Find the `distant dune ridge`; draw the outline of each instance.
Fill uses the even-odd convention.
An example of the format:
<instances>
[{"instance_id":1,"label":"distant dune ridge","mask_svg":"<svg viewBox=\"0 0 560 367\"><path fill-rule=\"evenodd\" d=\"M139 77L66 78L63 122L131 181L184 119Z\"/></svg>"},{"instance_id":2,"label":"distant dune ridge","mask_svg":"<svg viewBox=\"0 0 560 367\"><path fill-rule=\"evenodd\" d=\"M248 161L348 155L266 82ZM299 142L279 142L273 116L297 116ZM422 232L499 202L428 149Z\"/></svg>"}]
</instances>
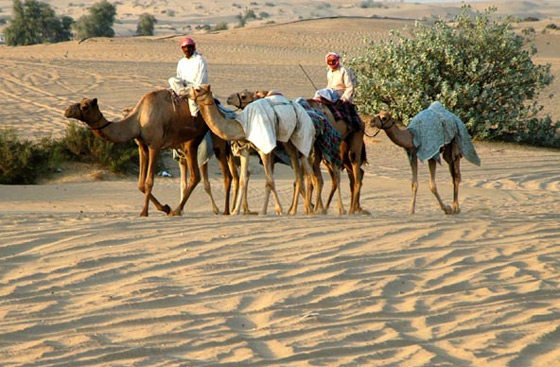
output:
<instances>
[{"instance_id":1,"label":"distant dune ridge","mask_svg":"<svg viewBox=\"0 0 560 367\"><path fill-rule=\"evenodd\" d=\"M39 186L0 186L0 365L4 367L149 366L290 366L539 367L560 365L559 223L560 203L560 152L507 144L473 142L483 164L479 168L463 160L460 193L461 215L445 216L428 188L428 167L421 163L415 216L407 215L410 197L410 170L405 153L382 134L365 140L368 156L360 202L372 216L339 216L334 205L325 216L295 216L214 216L201 185L193 192L182 217L169 218L151 208L150 218L138 218L143 196L137 189L136 177L116 177L96 169L69 166ZM181 56L176 37L163 32L153 37L122 37L20 47L0 46L0 126L13 128L23 137L62 136L68 123L62 114L65 108L83 97L96 97L107 118L116 118L148 91L165 87ZM292 13L321 12L393 12L397 18L423 17L453 4L386 3L389 8L360 10L355 3L333 1L319 9L323 2L283 1L258 2L259 11L283 12L276 25L235 29L214 33L191 33L208 62L213 93L224 102L229 94L244 89L278 89L290 98L313 95L314 89L298 67L301 63L316 85L326 85L325 54L329 51L353 53L362 48L362 38L383 39L390 30L413 24L413 20L340 18L281 24L283 20L298 20ZM528 2L497 2L501 12L540 12L548 17L538 22L519 24L536 28L537 63L551 63L554 76L560 76L560 31L540 32L548 23L559 23L558 1ZM207 22L211 8L213 17L234 17L241 9L226 1L128 3L118 6L122 29L134 29L136 16L150 7L174 9L179 23L189 15ZM171 178L156 177L155 195L172 206L179 201L178 167L170 161ZM263 200L264 177L262 167L253 159L248 204L257 211ZM275 168L276 187L285 208L291 200L293 176L288 167ZM558 79L541 97L545 112L560 121L560 101L545 95L559 92ZM222 207L224 192L219 167L214 159L209 166L214 199ZM441 167L437 174L438 190L446 202L451 202L452 188L447 169ZM53 0L56 9L82 10L87 6ZM348 178L343 175L342 190L346 208L349 203ZM0 1L4 15L12 2ZM134 16L124 19L123 7ZM489 3L472 2L478 9Z\"/></svg>"}]
</instances>

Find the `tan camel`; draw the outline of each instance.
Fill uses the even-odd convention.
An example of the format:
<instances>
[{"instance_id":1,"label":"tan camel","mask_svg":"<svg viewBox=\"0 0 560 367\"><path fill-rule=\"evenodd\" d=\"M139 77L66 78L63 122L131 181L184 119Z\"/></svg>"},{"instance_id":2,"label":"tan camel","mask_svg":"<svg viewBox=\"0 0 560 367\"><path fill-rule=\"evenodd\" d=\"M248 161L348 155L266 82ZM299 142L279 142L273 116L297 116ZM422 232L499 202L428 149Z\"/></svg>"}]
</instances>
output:
<instances>
[{"instance_id":1,"label":"tan camel","mask_svg":"<svg viewBox=\"0 0 560 367\"><path fill-rule=\"evenodd\" d=\"M328 119L342 137L340 148L343 164L348 174L350 183L351 199L349 214L361 213L364 214L370 214L362 209L359 202L363 176L363 170L360 166L367 161L363 140L364 130L357 132L349 128L348 124L342 120L336 120L330 110L324 105L312 99L307 99L307 102L315 109L320 111L326 115ZM323 183L320 167L321 158L320 153L320 149L314 149L314 157L311 162L316 184L316 199L314 205L314 211L319 212L325 212L329 207L335 193L338 192L338 208L340 215L345 213L342 201L340 189L340 175L338 167L334 167L330 162L323 160L331 179L332 184L325 208L323 206L321 198ZM232 94L227 98L227 103L239 109L243 109L248 104L257 99L265 97L269 91L263 90L258 90L253 92L246 90Z\"/></svg>"},{"instance_id":2,"label":"tan camel","mask_svg":"<svg viewBox=\"0 0 560 367\"><path fill-rule=\"evenodd\" d=\"M114 121L108 121L99 110L97 99L84 99L80 102L69 106L64 113L67 118L74 118L84 122L92 129L94 133L102 138L115 143L120 143L134 140L139 148L139 173L138 188L145 195L144 206L139 216L148 216L148 205L151 200L158 210L163 211L169 215L181 215L185 204L193 190L200 181L200 172L197 160L197 149L208 128L201 116L192 117L187 103L174 101L172 94L169 90L162 89L146 93L127 116L120 120ZM181 199L177 208L171 211L168 205L163 205L153 196L152 191L157 160L160 149L179 148L186 154L186 159L180 162L181 178ZM228 160L228 147L225 141L213 135L214 150L224 176L225 196L225 205L224 214L229 214L229 197L232 178L230 169L232 162ZM185 184L187 177L187 167L190 173L189 183ZM213 210L217 209L214 203Z\"/></svg>"},{"instance_id":3,"label":"tan camel","mask_svg":"<svg viewBox=\"0 0 560 367\"><path fill-rule=\"evenodd\" d=\"M247 192L248 174L248 165L250 149L254 149L259 155L263 163L266 178L265 195L263 206L259 214L266 215L270 193L272 192L275 203L275 211L277 215L282 215L282 208L276 190L273 174L272 157L271 153L265 153L246 140L246 135L242 125L239 121L226 118L220 112L212 94L210 85L202 85L198 87L188 87L183 89L182 94L198 102L201 113L209 127L216 135L225 140L238 142L241 163L240 186L239 193L232 214L238 214L240 209L240 204ZM288 154L289 154L295 174L294 193L288 214L293 215L297 212L298 195L303 181L297 149L289 141L283 145ZM306 196L305 208L308 213L310 210L310 204ZM305 170L310 172L310 167L305 166L305 160L301 160Z\"/></svg>"},{"instance_id":4,"label":"tan camel","mask_svg":"<svg viewBox=\"0 0 560 367\"><path fill-rule=\"evenodd\" d=\"M403 126L401 123L396 121L388 111L381 111L378 115L368 117L371 121L369 126L384 130L392 142L399 146L404 148L408 155L412 173L412 198L409 213L414 215L415 209L416 198L418 187L418 161L417 154L418 148L414 143L414 136L408 129L398 126ZM437 160L433 157L428 160L430 176L429 186L431 191L435 196L442 210L447 214L456 214L460 213L459 202L459 185L461 180L460 165L460 159L464 155L458 142L458 135L455 134L449 144L447 144L440 148L444 159L448 164L453 184L453 203L451 207L443 202L437 190L435 181ZM441 121L434 122L441 125Z\"/></svg>"}]
</instances>

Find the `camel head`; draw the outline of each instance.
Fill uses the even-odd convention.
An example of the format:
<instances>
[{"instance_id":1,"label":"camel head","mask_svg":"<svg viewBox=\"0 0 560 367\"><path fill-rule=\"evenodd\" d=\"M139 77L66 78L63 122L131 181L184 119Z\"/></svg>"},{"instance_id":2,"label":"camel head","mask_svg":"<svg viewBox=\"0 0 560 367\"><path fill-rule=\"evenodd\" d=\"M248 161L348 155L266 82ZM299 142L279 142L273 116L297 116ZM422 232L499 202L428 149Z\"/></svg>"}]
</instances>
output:
<instances>
[{"instance_id":1,"label":"camel head","mask_svg":"<svg viewBox=\"0 0 560 367\"><path fill-rule=\"evenodd\" d=\"M80 103L76 103L69 106L64 112L64 116L68 118L73 118L84 122L89 125L94 124L100 121L103 117L103 116L99 109L97 102L97 98L91 99L84 98Z\"/></svg>"},{"instance_id":2,"label":"camel head","mask_svg":"<svg viewBox=\"0 0 560 367\"><path fill-rule=\"evenodd\" d=\"M237 107L239 109L243 109L250 103L257 99L264 98L268 93L269 91L259 90L252 92L246 89L240 92L231 94L227 100L227 104Z\"/></svg>"},{"instance_id":3,"label":"camel head","mask_svg":"<svg viewBox=\"0 0 560 367\"><path fill-rule=\"evenodd\" d=\"M179 95L184 97L185 96L195 101L200 104L214 104L214 98L212 93L210 84L202 84L198 86L190 86L180 89Z\"/></svg>"},{"instance_id":4,"label":"camel head","mask_svg":"<svg viewBox=\"0 0 560 367\"><path fill-rule=\"evenodd\" d=\"M395 124L395 122L390 112L389 112L382 110L379 114L375 115L370 118L369 126L374 127L380 129L387 129L391 127Z\"/></svg>"}]
</instances>

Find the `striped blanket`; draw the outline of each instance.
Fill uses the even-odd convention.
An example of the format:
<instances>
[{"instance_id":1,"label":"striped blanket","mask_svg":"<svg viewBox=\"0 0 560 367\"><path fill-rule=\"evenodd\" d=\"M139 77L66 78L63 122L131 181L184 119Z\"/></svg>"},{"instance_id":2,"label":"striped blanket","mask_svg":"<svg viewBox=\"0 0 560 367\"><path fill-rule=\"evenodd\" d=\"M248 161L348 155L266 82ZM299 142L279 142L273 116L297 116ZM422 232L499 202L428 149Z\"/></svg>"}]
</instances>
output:
<instances>
[{"instance_id":1,"label":"striped blanket","mask_svg":"<svg viewBox=\"0 0 560 367\"><path fill-rule=\"evenodd\" d=\"M340 154L340 148L339 148L342 137L340 133L334 127L330 122L324 113L311 107L309 103L302 97L298 97L293 101L300 104L305 110L313 122L315 129L315 135L316 143L320 148L323 155L329 162L338 167L342 167L342 162Z\"/></svg>"}]
</instances>

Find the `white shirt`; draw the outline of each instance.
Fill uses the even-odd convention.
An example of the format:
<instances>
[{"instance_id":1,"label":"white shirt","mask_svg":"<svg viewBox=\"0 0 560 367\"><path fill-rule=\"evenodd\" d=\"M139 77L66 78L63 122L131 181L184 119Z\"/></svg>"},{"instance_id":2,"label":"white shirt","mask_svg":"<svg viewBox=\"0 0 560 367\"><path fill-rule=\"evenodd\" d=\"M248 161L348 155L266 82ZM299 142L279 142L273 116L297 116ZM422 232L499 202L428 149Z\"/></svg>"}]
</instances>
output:
<instances>
[{"instance_id":1,"label":"white shirt","mask_svg":"<svg viewBox=\"0 0 560 367\"><path fill-rule=\"evenodd\" d=\"M203 84L208 84L208 77L207 66L206 61L202 55L195 51L193 55L189 58L184 57L178 62L177 69L177 77L187 84L192 84L197 86Z\"/></svg>"},{"instance_id":2,"label":"white shirt","mask_svg":"<svg viewBox=\"0 0 560 367\"><path fill-rule=\"evenodd\" d=\"M354 82L351 71L344 66L340 65L337 69L333 70L329 68L327 75L328 85L327 83L327 88L330 88L336 91L339 95L341 100L345 102L352 102L354 91Z\"/></svg>"}]
</instances>

